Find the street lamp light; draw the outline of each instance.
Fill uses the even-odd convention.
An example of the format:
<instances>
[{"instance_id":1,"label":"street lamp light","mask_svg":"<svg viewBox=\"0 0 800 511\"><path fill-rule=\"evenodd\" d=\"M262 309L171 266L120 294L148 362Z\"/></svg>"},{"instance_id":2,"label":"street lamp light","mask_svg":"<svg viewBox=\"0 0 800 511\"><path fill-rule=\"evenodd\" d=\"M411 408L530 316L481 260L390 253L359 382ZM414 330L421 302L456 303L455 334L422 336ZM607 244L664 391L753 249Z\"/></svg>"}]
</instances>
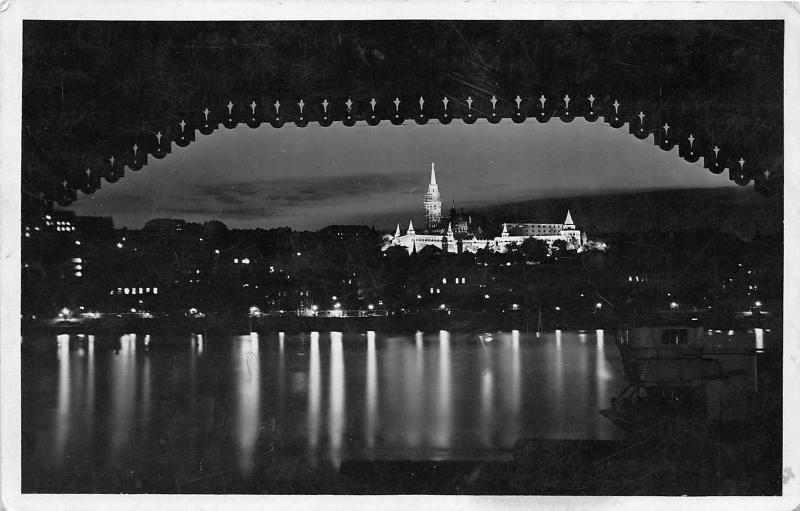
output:
<instances>
[{"instance_id":1,"label":"street lamp light","mask_svg":"<svg viewBox=\"0 0 800 511\"><path fill-rule=\"evenodd\" d=\"M670 303L670 307L673 311L674 310L678 308L678 304L674 301Z\"/></svg>"}]
</instances>

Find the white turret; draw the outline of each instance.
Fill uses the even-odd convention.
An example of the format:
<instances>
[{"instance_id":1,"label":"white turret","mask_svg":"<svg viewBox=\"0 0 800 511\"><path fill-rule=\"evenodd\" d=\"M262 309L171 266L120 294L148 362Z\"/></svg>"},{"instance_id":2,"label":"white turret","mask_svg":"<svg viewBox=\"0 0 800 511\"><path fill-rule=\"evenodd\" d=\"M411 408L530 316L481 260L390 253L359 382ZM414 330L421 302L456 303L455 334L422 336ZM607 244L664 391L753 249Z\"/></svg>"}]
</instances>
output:
<instances>
[{"instance_id":1,"label":"white turret","mask_svg":"<svg viewBox=\"0 0 800 511\"><path fill-rule=\"evenodd\" d=\"M574 229L575 227L570 211L568 210L565 221L564 222L564 229Z\"/></svg>"},{"instance_id":2,"label":"white turret","mask_svg":"<svg viewBox=\"0 0 800 511\"><path fill-rule=\"evenodd\" d=\"M409 235L414 235L415 233L413 225L413 221L410 220L409 222L409 226L406 234Z\"/></svg>"},{"instance_id":3,"label":"white turret","mask_svg":"<svg viewBox=\"0 0 800 511\"><path fill-rule=\"evenodd\" d=\"M503 223L503 229L501 235L503 237L508 237L509 235L509 233L507 229L507 224L505 223Z\"/></svg>"},{"instance_id":4,"label":"white turret","mask_svg":"<svg viewBox=\"0 0 800 511\"><path fill-rule=\"evenodd\" d=\"M399 223L398 222L394 236L395 239L399 238L401 235Z\"/></svg>"},{"instance_id":5,"label":"white turret","mask_svg":"<svg viewBox=\"0 0 800 511\"><path fill-rule=\"evenodd\" d=\"M424 200L425 214L425 229L430 230L437 229L441 221L441 201L435 174L435 164L432 162L431 169L431 180Z\"/></svg>"}]
</instances>

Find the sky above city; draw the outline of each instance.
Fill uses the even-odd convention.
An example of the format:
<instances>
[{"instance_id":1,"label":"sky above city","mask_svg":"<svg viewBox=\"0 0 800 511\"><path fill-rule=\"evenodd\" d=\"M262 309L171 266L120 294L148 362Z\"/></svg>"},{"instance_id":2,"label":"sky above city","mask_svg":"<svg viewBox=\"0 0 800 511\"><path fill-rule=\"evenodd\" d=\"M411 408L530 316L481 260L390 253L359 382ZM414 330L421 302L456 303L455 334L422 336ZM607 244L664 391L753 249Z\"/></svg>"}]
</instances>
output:
<instances>
[{"instance_id":1,"label":"sky above city","mask_svg":"<svg viewBox=\"0 0 800 511\"><path fill-rule=\"evenodd\" d=\"M668 153L647 141L634 140L625 130L577 119L568 124L555 120L544 125L532 120L517 125L507 119L495 126L483 121L469 126L457 120L449 125L407 123L398 127L385 122L373 128L361 123L351 128L338 124L325 128L313 125L301 129L295 126L223 129L209 136L197 135L197 140L187 148L176 148L163 160L152 159L140 172L126 171L126 176L116 184L105 183L93 196L80 195L70 209L81 215L113 216L115 227L138 228L152 218L177 218L199 222L216 219L234 228L269 228L287 226L297 230L318 229L331 224L363 224L385 229L412 219L420 226L423 218L423 197L429 180L431 161L435 163L444 212L454 203L467 210L523 200L660 189L734 186L725 175L714 175L698 164L691 164L678 157L677 148ZM529 219L548 222L555 219Z\"/></svg>"}]
</instances>

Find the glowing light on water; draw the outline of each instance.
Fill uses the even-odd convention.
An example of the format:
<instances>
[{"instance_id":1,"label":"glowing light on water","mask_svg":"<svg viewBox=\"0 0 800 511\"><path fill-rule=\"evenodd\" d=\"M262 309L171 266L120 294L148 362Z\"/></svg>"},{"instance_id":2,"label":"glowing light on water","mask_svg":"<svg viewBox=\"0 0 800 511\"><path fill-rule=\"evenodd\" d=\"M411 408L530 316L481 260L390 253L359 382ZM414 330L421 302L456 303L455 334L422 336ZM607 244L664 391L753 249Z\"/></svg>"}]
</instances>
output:
<instances>
[{"instance_id":1,"label":"glowing light on water","mask_svg":"<svg viewBox=\"0 0 800 511\"><path fill-rule=\"evenodd\" d=\"M595 370L597 385L597 402L596 406L603 407L607 405L609 401L608 388L608 383L612 376L610 372L605 359L604 338L604 330L598 329L596 332L597 342L595 364Z\"/></svg>"},{"instance_id":2,"label":"glowing light on water","mask_svg":"<svg viewBox=\"0 0 800 511\"><path fill-rule=\"evenodd\" d=\"M375 439L375 435L377 427L377 398L378 392L377 369L376 351L375 342L375 331L367 331L367 355L366 378L366 428L366 444L369 449L374 448Z\"/></svg>"},{"instance_id":3,"label":"glowing light on water","mask_svg":"<svg viewBox=\"0 0 800 511\"><path fill-rule=\"evenodd\" d=\"M450 335L448 331L440 330L439 335L439 390L438 394L439 400L437 410L436 447L443 448L449 448L452 423L451 375L450 372L451 367L450 350Z\"/></svg>"},{"instance_id":4,"label":"glowing light on water","mask_svg":"<svg viewBox=\"0 0 800 511\"><path fill-rule=\"evenodd\" d=\"M331 332L331 356L329 406L329 437L331 453L331 459L336 467L340 463L343 433L345 424L345 395L344 391L345 373L342 338L342 332Z\"/></svg>"},{"instance_id":5,"label":"glowing light on water","mask_svg":"<svg viewBox=\"0 0 800 511\"><path fill-rule=\"evenodd\" d=\"M319 336L319 332L311 332L310 337L310 342L308 404L308 435L309 447L312 452L316 449L319 437L321 394Z\"/></svg>"},{"instance_id":6,"label":"glowing light on water","mask_svg":"<svg viewBox=\"0 0 800 511\"><path fill-rule=\"evenodd\" d=\"M521 393L521 358L519 350L519 330L512 331L511 350L505 349L503 356L503 368L501 376L505 385L502 395L504 404L508 414L503 421L506 425L503 429L503 436L505 445L511 445L519 438L519 421L522 391ZM510 369L506 365L510 363Z\"/></svg>"},{"instance_id":7,"label":"glowing light on water","mask_svg":"<svg viewBox=\"0 0 800 511\"><path fill-rule=\"evenodd\" d=\"M764 330L761 328L755 328L754 330L755 348L757 352L764 352Z\"/></svg>"},{"instance_id":8,"label":"glowing light on water","mask_svg":"<svg viewBox=\"0 0 800 511\"><path fill-rule=\"evenodd\" d=\"M146 334L144 338L144 345L145 347L149 346L150 342L151 342L151 338L150 334Z\"/></svg>"},{"instance_id":9,"label":"glowing light on water","mask_svg":"<svg viewBox=\"0 0 800 511\"><path fill-rule=\"evenodd\" d=\"M56 415L55 421L56 427L56 447L55 458L57 467L61 465L65 458L65 452L70 423L69 413L71 402L70 362L69 343L69 335L65 334L57 335L58 355L59 366L58 373L58 391Z\"/></svg>"},{"instance_id":10,"label":"glowing light on water","mask_svg":"<svg viewBox=\"0 0 800 511\"><path fill-rule=\"evenodd\" d=\"M556 346L558 350L560 350L562 345L562 331L558 329L555 332Z\"/></svg>"},{"instance_id":11,"label":"glowing light on water","mask_svg":"<svg viewBox=\"0 0 800 511\"><path fill-rule=\"evenodd\" d=\"M241 338L239 345L239 357L237 385L236 416L236 427L239 469L240 473L246 477L251 473L253 466L255 449L258 437L260 422L260 360L258 354L258 338L256 333L255 340L252 335L247 343L247 337ZM203 337L198 335L201 343Z\"/></svg>"},{"instance_id":12,"label":"glowing light on water","mask_svg":"<svg viewBox=\"0 0 800 511\"><path fill-rule=\"evenodd\" d=\"M481 379L481 411L480 415L481 427L481 434L484 447L491 447L491 426L493 411L493 376L490 368L483 371Z\"/></svg>"},{"instance_id":13,"label":"glowing light on water","mask_svg":"<svg viewBox=\"0 0 800 511\"><path fill-rule=\"evenodd\" d=\"M279 332L278 336L279 338L279 348L282 353L284 349L285 336L285 333L283 332Z\"/></svg>"},{"instance_id":14,"label":"glowing light on water","mask_svg":"<svg viewBox=\"0 0 800 511\"><path fill-rule=\"evenodd\" d=\"M135 345L132 341L130 333L120 336L120 350L112 359L109 373L112 375L111 388L111 416L109 456L114 465L122 464L132 430L131 425L135 409L136 382L135 359Z\"/></svg>"}]
</instances>

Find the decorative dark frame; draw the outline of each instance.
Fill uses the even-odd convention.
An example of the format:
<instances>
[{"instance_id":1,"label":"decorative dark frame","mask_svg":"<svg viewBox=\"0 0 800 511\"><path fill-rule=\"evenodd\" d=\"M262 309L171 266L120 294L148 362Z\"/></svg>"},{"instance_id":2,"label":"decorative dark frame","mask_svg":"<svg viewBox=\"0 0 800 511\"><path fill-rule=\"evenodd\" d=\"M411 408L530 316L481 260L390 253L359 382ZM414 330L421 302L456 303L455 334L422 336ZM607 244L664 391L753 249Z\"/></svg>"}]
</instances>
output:
<instances>
[{"instance_id":1,"label":"decorative dark frame","mask_svg":"<svg viewBox=\"0 0 800 511\"><path fill-rule=\"evenodd\" d=\"M71 22L25 21L23 37L23 190L37 198L66 205L77 199L77 191L92 195L104 180L111 183L159 158L223 127L296 126L391 122L473 123L482 118L495 125L502 119L570 122L579 116L590 122L601 121L643 140L653 136L653 143L668 151L677 146L680 157L721 175L727 169L730 180L770 196L783 182L783 21L771 21L537 21L479 22L423 21L315 22Z\"/></svg>"}]
</instances>

